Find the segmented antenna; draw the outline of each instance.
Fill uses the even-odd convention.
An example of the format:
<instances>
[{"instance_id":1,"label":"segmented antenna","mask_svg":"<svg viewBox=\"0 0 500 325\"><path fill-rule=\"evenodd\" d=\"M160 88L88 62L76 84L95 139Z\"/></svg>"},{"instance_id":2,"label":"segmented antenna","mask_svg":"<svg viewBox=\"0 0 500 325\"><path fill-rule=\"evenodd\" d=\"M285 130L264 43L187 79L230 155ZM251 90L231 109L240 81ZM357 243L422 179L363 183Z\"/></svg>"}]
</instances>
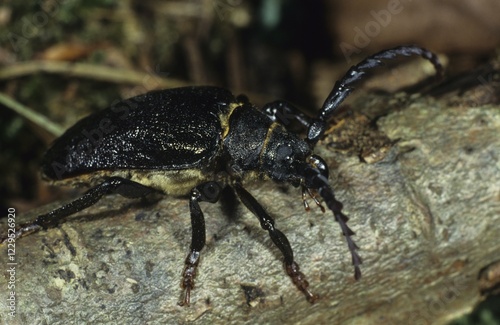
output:
<instances>
[{"instance_id":1,"label":"segmented antenna","mask_svg":"<svg viewBox=\"0 0 500 325\"><path fill-rule=\"evenodd\" d=\"M360 265L362 264L362 260L357 251L359 248L351 237L356 234L348 227L347 222L349 219L342 211L343 205L335 197L331 188L328 183L328 179L322 175L318 169L307 166L304 172L306 186L317 190L327 207L333 212L335 219L339 224L342 232L346 239L349 250L351 254L353 267L354 265L354 276L356 280L360 279L361 277Z\"/></svg>"},{"instance_id":2,"label":"segmented antenna","mask_svg":"<svg viewBox=\"0 0 500 325\"><path fill-rule=\"evenodd\" d=\"M336 82L332 90L324 103L320 112L315 121L311 122L308 132L308 137L307 141L311 144L315 144L321 137L326 127L326 122L333 114L340 105L349 95L355 89L354 85L364 77L369 69L375 68L384 64L383 60L388 60L393 59L398 56L407 56L418 55L428 60L434 65L439 79L443 73L443 69L438 57L427 49L415 46L401 46L395 48L382 51L375 54L367 58L356 65L352 66L341 79Z\"/></svg>"}]
</instances>

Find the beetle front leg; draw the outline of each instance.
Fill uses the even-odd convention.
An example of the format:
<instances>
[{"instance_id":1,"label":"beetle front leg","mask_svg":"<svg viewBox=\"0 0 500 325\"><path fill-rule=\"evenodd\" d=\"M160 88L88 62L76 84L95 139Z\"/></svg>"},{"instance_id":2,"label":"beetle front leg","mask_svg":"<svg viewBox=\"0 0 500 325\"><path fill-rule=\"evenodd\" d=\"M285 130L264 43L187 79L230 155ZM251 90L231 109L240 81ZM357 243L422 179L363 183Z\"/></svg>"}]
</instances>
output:
<instances>
[{"instance_id":1,"label":"beetle front leg","mask_svg":"<svg viewBox=\"0 0 500 325\"><path fill-rule=\"evenodd\" d=\"M47 229L55 226L67 217L73 214L83 210L99 201L105 195L115 193L126 197L133 198L142 197L156 190L130 180L117 177L113 177L106 180L88 191L81 197L61 207L46 214L38 216L33 222L23 224L16 230L15 239L38 231L42 229ZM6 238L0 236L0 243L4 242Z\"/></svg>"},{"instance_id":2,"label":"beetle front leg","mask_svg":"<svg viewBox=\"0 0 500 325\"><path fill-rule=\"evenodd\" d=\"M179 303L180 306L189 306L191 291L194 287L194 279L196 275L196 270L199 263L200 253L206 242L206 237L204 216L198 203L204 201L214 203L218 201L222 188L217 182L208 182L195 187L191 192L189 205L191 216L192 238L191 240L190 251L185 261L185 267L183 272L181 286L184 290L184 295L182 299Z\"/></svg>"},{"instance_id":3,"label":"beetle front leg","mask_svg":"<svg viewBox=\"0 0 500 325\"><path fill-rule=\"evenodd\" d=\"M312 293L309 289L309 284L304 274L300 270L299 265L294 260L293 251L288 240L284 234L275 227L274 221L265 210L249 192L245 190L238 181L234 185L236 192L240 199L244 204L259 220L262 228L268 231L271 239L280 250L284 257L285 270L292 280L292 281L299 290L303 292L309 302L314 303L318 298L318 296Z\"/></svg>"},{"instance_id":4,"label":"beetle front leg","mask_svg":"<svg viewBox=\"0 0 500 325\"><path fill-rule=\"evenodd\" d=\"M290 103L282 100L278 100L267 104L263 106L262 110L264 114L268 116L273 122L277 122L281 124L288 129L290 125L294 120L298 122L306 129L308 129L310 122L310 118L304 114L296 107Z\"/></svg>"}]
</instances>

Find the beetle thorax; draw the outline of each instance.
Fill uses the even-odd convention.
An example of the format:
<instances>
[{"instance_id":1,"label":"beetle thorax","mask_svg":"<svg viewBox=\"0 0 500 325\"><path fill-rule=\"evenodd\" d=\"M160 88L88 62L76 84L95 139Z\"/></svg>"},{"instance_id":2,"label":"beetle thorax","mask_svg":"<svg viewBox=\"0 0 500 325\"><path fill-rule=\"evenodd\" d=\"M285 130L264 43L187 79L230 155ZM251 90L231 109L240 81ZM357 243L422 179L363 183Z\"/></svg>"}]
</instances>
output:
<instances>
[{"instance_id":1,"label":"beetle thorax","mask_svg":"<svg viewBox=\"0 0 500 325\"><path fill-rule=\"evenodd\" d=\"M235 108L231 113L229 117L228 130L227 135L224 139L224 149L229 159L229 169L244 176L249 173L267 176L276 181L288 181L296 178L296 174L294 166L294 162L299 160L303 162L310 153L310 149L306 142L295 135L289 132L280 124L272 121L265 115L253 107L249 104L244 104Z\"/></svg>"}]
</instances>

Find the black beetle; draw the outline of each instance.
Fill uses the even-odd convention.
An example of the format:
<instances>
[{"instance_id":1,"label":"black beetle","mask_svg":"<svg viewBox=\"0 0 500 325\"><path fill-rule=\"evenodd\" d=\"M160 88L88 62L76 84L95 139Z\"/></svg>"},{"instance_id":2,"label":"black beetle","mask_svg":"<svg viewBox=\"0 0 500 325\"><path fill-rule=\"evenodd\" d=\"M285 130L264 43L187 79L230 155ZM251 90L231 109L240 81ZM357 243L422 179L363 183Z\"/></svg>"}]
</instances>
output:
<instances>
[{"instance_id":1,"label":"black beetle","mask_svg":"<svg viewBox=\"0 0 500 325\"><path fill-rule=\"evenodd\" d=\"M328 120L353 89L353 84L361 79L367 70L383 64L382 60L402 56L419 55L430 61L440 73L442 68L436 55L425 49L413 46L403 46L377 53L351 68L341 80L337 81L316 118L307 117L290 104L282 101L266 104L262 110L257 109L243 96L235 97L227 90L215 87L187 87L152 92L125 100L79 121L52 144L43 159L42 170L45 177L57 184L86 185L92 187L83 196L20 227L2 239L4 241L56 225L62 219L96 203L104 195L114 193L133 198L142 197L152 192L159 191L169 195L189 195L192 230L192 239L181 282L184 293L181 305L189 305L200 253L205 244L205 232L204 217L198 202L217 202L224 186L231 186L244 204L259 220L262 228L268 231L273 242L282 251L286 271L294 283L305 295L308 301L314 302L318 297L310 292L307 281L294 260L293 252L285 235L274 226L274 221L265 210L243 186L244 182L259 179L268 179L301 187L303 198L308 194L317 202L315 195L320 196L339 224L352 256L355 278L359 280L361 259L356 252L358 248L351 238L354 233L347 225L348 218L342 212L342 204L335 199L333 191L328 182L328 167L321 157L313 154L314 147L325 131ZM286 128L292 119L299 123L307 130L305 141ZM220 178L222 172L228 177Z\"/></svg>"}]
</instances>

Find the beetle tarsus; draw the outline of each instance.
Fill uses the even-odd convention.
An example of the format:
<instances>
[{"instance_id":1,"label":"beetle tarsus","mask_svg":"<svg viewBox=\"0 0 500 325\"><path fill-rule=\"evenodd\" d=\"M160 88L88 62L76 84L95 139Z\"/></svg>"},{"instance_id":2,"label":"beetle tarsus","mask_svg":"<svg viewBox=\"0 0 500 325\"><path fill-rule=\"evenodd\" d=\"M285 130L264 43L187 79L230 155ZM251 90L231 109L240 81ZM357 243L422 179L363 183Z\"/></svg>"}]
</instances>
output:
<instances>
[{"instance_id":1,"label":"beetle tarsus","mask_svg":"<svg viewBox=\"0 0 500 325\"><path fill-rule=\"evenodd\" d=\"M194 287L194 279L196 275L196 271L199 261L199 257L200 253L197 251L191 251L186 259L185 263L185 267L183 273L183 279L180 286L184 289L183 297L179 304L181 306L190 306L191 291Z\"/></svg>"},{"instance_id":2,"label":"beetle tarsus","mask_svg":"<svg viewBox=\"0 0 500 325\"><path fill-rule=\"evenodd\" d=\"M299 265L295 262L289 264L285 264L285 268L287 273L290 277L295 286L305 295L307 300L311 303L315 303L320 297L312 293L309 289L309 284L304 274L300 270Z\"/></svg>"},{"instance_id":3,"label":"beetle tarsus","mask_svg":"<svg viewBox=\"0 0 500 325\"><path fill-rule=\"evenodd\" d=\"M20 226L20 228L16 231L16 235L15 237L16 239L39 231L40 230L45 228L38 224L37 225L36 221L32 223L27 223Z\"/></svg>"},{"instance_id":4,"label":"beetle tarsus","mask_svg":"<svg viewBox=\"0 0 500 325\"><path fill-rule=\"evenodd\" d=\"M311 199L315 202L316 206L318 206L323 213L326 211L324 207L321 203L317 198L315 193L310 189L304 186L302 186L302 198L306 211L309 211L310 209L309 205L306 200L306 193L308 194Z\"/></svg>"},{"instance_id":5,"label":"beetle tarsus","mask_svg":"<svg viewBox=\"0 0 500 325\"><path fill-rule=\"evenodd\" d=\"M307 201L306 192L306 187L304 186L302 186L302 198L303 204L305 211L309 212L310 211L310 207Z\"/></svg>"},{"instance_id":6,"label":"beetle tarsus","mask_svg":"<svg viewBox=\"0 0 500 325\"><path fill-rule=\"evenodd\" d=\"M5 236L0 236L0 245L10 240L17 240L17 239L34 233L37 232L43 228L40 225L36 224L36 221L31 223L26 223L18 227L12 237L9 237L9 234L5 234Z\"/></svg>"}]
</instances>

